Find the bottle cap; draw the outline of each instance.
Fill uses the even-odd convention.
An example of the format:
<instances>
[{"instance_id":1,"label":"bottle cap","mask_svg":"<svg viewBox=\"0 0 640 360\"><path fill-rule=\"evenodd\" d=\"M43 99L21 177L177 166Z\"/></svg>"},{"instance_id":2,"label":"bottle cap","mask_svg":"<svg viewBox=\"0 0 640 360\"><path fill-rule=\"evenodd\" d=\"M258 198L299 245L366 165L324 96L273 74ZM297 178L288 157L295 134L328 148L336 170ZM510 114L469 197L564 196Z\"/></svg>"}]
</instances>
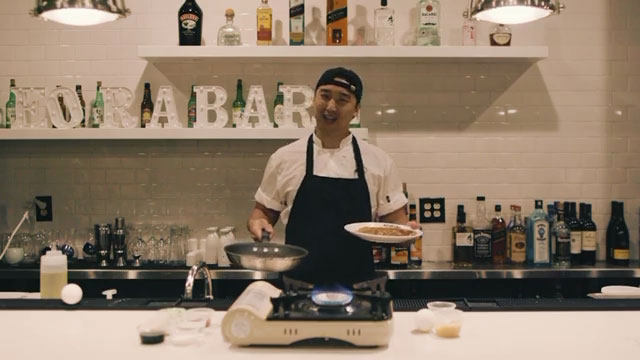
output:
<instances>
[{"instance_id":1,"label":"bottle cap","mask_svg":"<svg viewBox=\"0 0 640 360\"><path fill-rule=\"evenodd\" d=\"M476 200L479 201L485 201L485 196L477 196Z\"/></svg>"},{"instance_id":2,"label":"bottle cap","mask_svg":"<svg viewBox=\"0 0 640 360\"><path fill-rule=\"evenodd\" d=\"M495 207L495 211L501 211L501 206L500 204L496 204Z\"/></svg>"},{"instance_id":3,"label":"bottle cap","mask_svg":"<svg viewBox=\"0 0 640 360\"><path fill-rule=\"evenodd\" d=\"M228 8L227 10L226 8L225 15L227 17L234 17L235 15L234 10L230 8Z\"/></svg>"}]
</instances>

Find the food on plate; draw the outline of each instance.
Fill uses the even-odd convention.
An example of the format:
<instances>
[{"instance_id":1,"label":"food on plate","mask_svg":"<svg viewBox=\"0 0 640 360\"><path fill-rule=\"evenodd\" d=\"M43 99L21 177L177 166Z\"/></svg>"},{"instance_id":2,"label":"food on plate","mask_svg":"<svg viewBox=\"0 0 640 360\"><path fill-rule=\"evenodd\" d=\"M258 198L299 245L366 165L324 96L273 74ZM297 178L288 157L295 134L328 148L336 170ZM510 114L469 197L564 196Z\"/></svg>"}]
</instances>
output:
<instances>
[{"instance_id":1,"label":"food on plate","mask_svg":"<svg viewBox=\"0 0 640 360\"><path fill-rule=\"evenodd\" d=\"M358 232L363 233L375 235L390 236L406 236L413 235L415 231L404 229L396 226L386 225L381 227L375 226L365 226L358 229Z\"/></svg>"}]
</instances>

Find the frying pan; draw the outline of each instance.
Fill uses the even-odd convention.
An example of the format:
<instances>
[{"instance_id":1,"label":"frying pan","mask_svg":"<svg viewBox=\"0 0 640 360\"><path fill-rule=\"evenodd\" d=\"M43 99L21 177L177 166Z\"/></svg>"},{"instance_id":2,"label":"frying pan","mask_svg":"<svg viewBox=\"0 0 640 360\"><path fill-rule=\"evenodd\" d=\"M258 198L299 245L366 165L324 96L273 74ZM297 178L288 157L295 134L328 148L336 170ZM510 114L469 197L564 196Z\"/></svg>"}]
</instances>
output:
<instances>
[{"instance_id":1,"label":"frying pan","mask_svg":"<svg viewBox=\"0 0 640 360\"><path fill-rule=\"evenodd\" d=\"M270 236L268 232L263 230L262 235L261 242L257 242L238 243L225 246L224 250L227 254L232 264L240 266L246 269L261 271L278 272L284 272L295 268L308 253L306 249L297 246L282 244L269 243Z\"/></svg>"}]
</instances>

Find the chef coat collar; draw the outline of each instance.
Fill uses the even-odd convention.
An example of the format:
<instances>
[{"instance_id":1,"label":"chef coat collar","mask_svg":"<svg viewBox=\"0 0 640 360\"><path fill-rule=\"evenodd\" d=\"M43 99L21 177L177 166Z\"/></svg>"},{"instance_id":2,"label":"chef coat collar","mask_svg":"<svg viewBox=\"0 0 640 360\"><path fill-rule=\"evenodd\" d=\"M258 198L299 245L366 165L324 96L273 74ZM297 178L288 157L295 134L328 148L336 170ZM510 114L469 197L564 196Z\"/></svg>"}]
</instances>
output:
<instances>
[{"instance_id":1,"label":"chef coat collar","mask_svg":"<svg viewBox=\"0 0 640 360\"><path fill-rule=\"evenodd\" d=\"M353 137L353 134L350 132L348 136L342 139L339 145L339 149L324 149L327 150L339 150L351 145ZM313 138L314 144L318 146L324 150L322 141L317 135L315 131L313 133Z\"/></svg>"}]
</instances>

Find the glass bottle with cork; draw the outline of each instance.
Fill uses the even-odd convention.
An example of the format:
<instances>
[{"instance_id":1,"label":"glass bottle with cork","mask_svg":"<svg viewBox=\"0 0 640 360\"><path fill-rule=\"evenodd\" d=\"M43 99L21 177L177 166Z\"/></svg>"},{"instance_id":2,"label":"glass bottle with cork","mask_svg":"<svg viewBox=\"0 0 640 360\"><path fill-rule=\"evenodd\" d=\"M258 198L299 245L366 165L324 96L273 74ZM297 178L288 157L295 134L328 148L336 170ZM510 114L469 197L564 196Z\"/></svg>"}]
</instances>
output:
<instances>
[{"instance_id":1,"label":"glass bottle with cork","mask_svg":"<svg viewBox=\"0 0 640 360\"><path fill-rule=\"evenodd\" d=\"M239 29L234 23L235 11L230 8L225 11L226 24L221 27L218 32L217 45L222 46L238 46L242 45L241 38L241 34Z\"/></svg>"},{"instance_id":2,"label":"glass bottle with cork","mask_svg":"<svg viewBox=\"0 0 640 360\"><path fill-rule=\"evenodd\" d=\"M591 204L585 204L584 211L580 211L583 226L582 239L582 251L581 253L583 265L595 265L596 260L597 240L597 226L592 220L592 209Z\"/></svg>"}]
</instances>

